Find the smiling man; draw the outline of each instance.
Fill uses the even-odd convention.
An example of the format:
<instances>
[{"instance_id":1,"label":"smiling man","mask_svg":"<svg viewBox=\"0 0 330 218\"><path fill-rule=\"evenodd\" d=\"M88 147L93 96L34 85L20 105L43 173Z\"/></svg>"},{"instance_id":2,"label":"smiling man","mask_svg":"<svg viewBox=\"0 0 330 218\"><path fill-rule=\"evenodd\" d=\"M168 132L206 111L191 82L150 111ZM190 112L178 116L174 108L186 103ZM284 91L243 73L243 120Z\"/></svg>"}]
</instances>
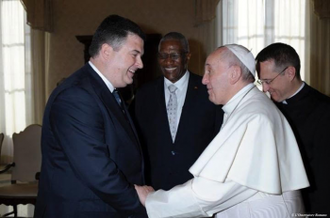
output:
<instances>
[{"instance_id":1,"label":"smiling man","mask_svg":"<svg viewBox=\"0 0 330 218\"><path fill-rule=\"evenodd\" d=\"M221 130L189 170L194 177L183 184L176 186L169 191L159 190L151 193L149 187L136 187L142 202L146 206L149 218L174 217L190 218L216 215L217 218L253 218L257 217L278 218L289 218L295 215L303 214L304 210L299 190L308 186L308 182L298 147L291 129L285 118L267 96L263 93L253 84L255 73L255 61L251 52L244 47L236 44L221 46L210 54L206 61L203 82L207 87L210 100L216 105L223 104L224 120Z\"/></svg>"},{"instance_id":2,"label":"smiling man","mask_svg":"<svg viewBox=\"0 0 330 218\"><path fill-rule=\"evenodd\" d=\"M145 150L145 155L147 167L146 174L147 184L151 185L156 189L163 189L167 190L192 178L192 175L187 170L194 162L217 133L221 127L222 112L220 106L216 106L209 102L206 88L202 83L202 77L192 73L188 69L188 63L191 56L187 39L182 34L175 32L170 32L161 39L158 49L158 63L163 75L154 81L141 87L136 94L133 110L137 128L140 134L141 143Z\"/></svg>"},{"instance_id":3,"label":"smiling man","mask_svg":"<svg viewBox=\"0 0 330 218\"><path fill-rule=\"evenodd\" d=\"M144 163L138 137L124 104L120 104L120 97L115 90L132 83L134 73L143 67L141 57L144 51L144 43L145 35L138 25L127 19L116 15L109 15L100 25L94 34L90 49L90 61L69 77L53 91L47 103L44 115L42 134L42 163L38 197L34 217L58 218L96 217L100 218L139 217L146 217L145 209L141 205L133 184L144 184Z\"/></svg>"},{"instance_id":4,"label":"smiling man","mask_svg":"<svg viewBox=\"0 0 330 218\"><path fill-rule=\"evenodd\" d=\"M330 127L330 98L311 87L301 80L300 71L300 58L294 49L289 45L282 43L274 43L263 49L256 57L257 63L257 69L259 77L259 82L262 86L264 92L269 92L272 99L287 118L294 132L300 148L306 169L311 185L309 188L302 190L303 197L307 213L324 214L330 216L329 198L330 192L330 173L330 141L329 133Z\"/></svg>"}]
</instances>

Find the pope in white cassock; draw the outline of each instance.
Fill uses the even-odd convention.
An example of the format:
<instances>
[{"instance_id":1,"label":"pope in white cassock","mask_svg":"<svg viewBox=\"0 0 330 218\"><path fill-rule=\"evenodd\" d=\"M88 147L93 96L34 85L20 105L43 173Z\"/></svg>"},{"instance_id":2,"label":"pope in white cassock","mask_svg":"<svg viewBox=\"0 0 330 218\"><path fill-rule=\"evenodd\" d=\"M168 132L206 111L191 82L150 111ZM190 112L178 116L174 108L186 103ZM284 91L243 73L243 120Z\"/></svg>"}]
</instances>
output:
<instances>
[{"instance_id":1,"label":"pope in white cassock","mask_svg":"<svg viewBox=\"0 0 330 218\"><path fill-rule=\"evenodd\" d=\"M239 217L250 218L254 217L267 218L281 218L297 216L303 216L304 208L299 189L310 186L308 181L298 147L292 131L287 121L271 100L254 85L255 63L253 55L243 46L233 44L220 47L208 56L205 66L205 73L203 79L203 84L207 85L210 100L216 104L222 104L225 113L222 129L209 145L190 169L190 173L194 175L193 179L168 191L160 190L150 193L151 187L142 187L136 186L141 202L145 204L149 218L165 217L186 218L211 216L215 213L217 218L234 218Z\"/></svg>"}]
</instances>

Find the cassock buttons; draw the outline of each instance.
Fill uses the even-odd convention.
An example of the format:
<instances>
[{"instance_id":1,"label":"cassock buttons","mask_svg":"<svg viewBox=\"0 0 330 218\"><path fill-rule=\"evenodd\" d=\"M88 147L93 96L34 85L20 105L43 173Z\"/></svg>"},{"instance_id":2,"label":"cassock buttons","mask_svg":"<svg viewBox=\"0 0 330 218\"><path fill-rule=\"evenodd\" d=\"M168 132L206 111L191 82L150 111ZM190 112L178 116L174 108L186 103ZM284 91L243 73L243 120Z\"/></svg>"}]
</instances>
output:
<instances>
[{"instance_id":1,"label":"cassock buttons","mask_svg":"<svg viewBox=\"0 0 330 218\"><path fill-rule=\"evenodd\" d=\"M175 151L171 151L171 153L173 156L176 155Z\"/></svg>"}]
</instances>

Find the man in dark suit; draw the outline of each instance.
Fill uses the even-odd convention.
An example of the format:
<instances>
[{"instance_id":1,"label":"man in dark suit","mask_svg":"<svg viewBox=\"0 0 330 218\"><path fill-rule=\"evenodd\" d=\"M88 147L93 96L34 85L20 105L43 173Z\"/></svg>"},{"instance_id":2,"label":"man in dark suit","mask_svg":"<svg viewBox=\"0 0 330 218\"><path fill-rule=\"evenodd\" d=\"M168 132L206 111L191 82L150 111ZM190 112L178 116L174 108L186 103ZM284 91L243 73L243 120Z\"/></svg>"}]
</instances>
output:
<instances>
[{"instance_id":1,"label":"man in dark suit","mask_svg":"<svg viewBox=\"0 0 330 218\"><path fill-rule=\"evenodd\" d=\"M325 214L330 216L329 198L330 194L330 138L329 134L330 126L330 98L314 89L301 80L300 71L300 60L298 55L294 49L289 45L281 43L274 43L263 49L256 57L258 74L264 91L270 93L272 99L287 118L293 130L300 149L310 183L310 187L301 190L307 214Z\"/></svg>"},{"instance_id":2,"label":"man in dark suit","mask_svg":"<svg viewBox=\"0 0 330 218\"><path fill-rule=\"evenodd\" d=\"M144 163L139 141L134 127L125 106L120 105L120 98L116 92L116 88L124 87L132 82L135 71L143 67L142 59L145 35L137 25L128 19L115 15L109 15L100 25L94 34L90 49L91 60L84 66L69 77L53 91L48 101L44 115L42 135L42 167L40 177L39 190L35 212L35 217L59 218L98 217L98 218L141 217L145 217L145 210L141 204L133 184L144 184Z\"/></svg>"},{"instance_id":3,"label":"man in dark suit","mask_svg":"<svg viewBox=\"0 0 330 218\"><path fill-rule=\"evenodd\" d=\"M206 87L202 83L202 77L194 74L187 70L189 60L191 56L187 39L182 34L175 32L170 32L161 39L158 50L158 62L163 76L150 83L143 86L138 90L133 103L131 112L133 113L140 136L142 147L144 148L146 161L146 174L147 184L157 189L169 190L176 185L183 183L192 178L188 170L219 131L222 120L222 112L221 107L216 106L209 101ZM175 90L169 90L173 85Z\"/></svg>"}]
</instances>

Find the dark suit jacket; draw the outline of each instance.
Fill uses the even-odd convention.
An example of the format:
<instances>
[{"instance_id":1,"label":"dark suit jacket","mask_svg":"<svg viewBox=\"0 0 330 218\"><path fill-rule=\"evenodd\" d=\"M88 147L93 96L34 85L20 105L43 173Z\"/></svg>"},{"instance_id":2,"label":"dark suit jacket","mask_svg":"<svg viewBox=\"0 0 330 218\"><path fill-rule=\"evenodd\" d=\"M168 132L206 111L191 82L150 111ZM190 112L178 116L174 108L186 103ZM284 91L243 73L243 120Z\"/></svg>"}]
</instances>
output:
<instances>
[{"instance_id":1,"label":"dark suit jacket","mask_svg":"<svg viewBox=\"0 0 330 218\"><path fill-rule=\"evenodd\" d=\"M142 146L144 148L146 161L146 174L147 184L151 185L156 189L162 189L167 190L192 178L188 170L209 143L219 131L222 121L222 112L221 107L215 105L209 101L206 87L201 83L202 77L194 74L190 73L188 87L184 104L177 132L175 143L173 143L171 138L167 114L164 91L164 77L161 77L154 81L140 88L137 92L133 106L135 110L131 110L135 119L137 129L139 133Z\"/></svg>"},{"instance_id":2,"label":"dark suit jacket","mask_svg":"<svg viewBox=\"0 0 330 218\"><path fill-rule=\"evenodd\" d=\"M37 203L35 211L35 217L59 218L98 217L137 217L144 216L145 210L140 203L136 192L132 184L145 184L143 175L144 165L142 153L134 128L125 117L115 99L103 81L90 66L87 64L68 78L54 90L49 99L44 114L42 134L42 165Z\"/></svg>"},{"instance_id":3,"label":"dark suit jacket","mask_svg":"<svg viewBox=\"0 0 330 218\"><path fill-rule=\"evenodd\" d=\"M303 198L305 204L306 212L311 213L325 213L330 215L329 199L330 193L330 111L330 98L305 84L304 88L296 95L291 98L286 100L288 104L277 103L277 105L286 117L290 124L293 130L299 146L310 183L310 187L302 190Z\"/></svg>"}]
</instances>

